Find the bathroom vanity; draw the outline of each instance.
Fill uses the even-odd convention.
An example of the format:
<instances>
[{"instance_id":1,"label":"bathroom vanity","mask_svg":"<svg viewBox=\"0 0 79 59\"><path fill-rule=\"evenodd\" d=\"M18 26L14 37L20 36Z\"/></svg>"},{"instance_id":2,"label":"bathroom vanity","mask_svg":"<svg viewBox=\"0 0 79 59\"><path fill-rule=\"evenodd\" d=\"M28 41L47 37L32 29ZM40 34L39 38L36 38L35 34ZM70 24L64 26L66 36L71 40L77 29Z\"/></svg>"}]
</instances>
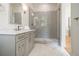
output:
<instances>
[{"instance_id":1,"label":"bathroom vanity","mask_svg":"<svg viewBox=\"0 0 79 59\"><path fill-rule=\"evenodd\" d=\"M6 21L10 24L4 26L4 27L0 29L0 56L25 56L29 55L29 54L33 48L34 46L34 36L35 38L34 32L36 31L28 29L29 28L29 10L25 11L22 7L24 6L20 3L16 4L18 3L12 3L10 4L9 5L9 14L10 16L8 21ZM28 26L28 28L25 29L25 26ZM24 28L21 28L22 26ZM15 26L12 26L13 25ZM20 26L21 24L21 27Z\"/></svg>"},{"instance_id":2,"label":"bathroom vanity","mask_svg":"<svg viewBox=\"0 0 79 59\"><path fill-rule=\"evenodd\" d=\"M6 31L4 32L5 31L2 32L1 30L0 35L0 56L26 56L30 53L34 46L34 30L22 30L18 31Z\"/></svg>"}]
</instances>

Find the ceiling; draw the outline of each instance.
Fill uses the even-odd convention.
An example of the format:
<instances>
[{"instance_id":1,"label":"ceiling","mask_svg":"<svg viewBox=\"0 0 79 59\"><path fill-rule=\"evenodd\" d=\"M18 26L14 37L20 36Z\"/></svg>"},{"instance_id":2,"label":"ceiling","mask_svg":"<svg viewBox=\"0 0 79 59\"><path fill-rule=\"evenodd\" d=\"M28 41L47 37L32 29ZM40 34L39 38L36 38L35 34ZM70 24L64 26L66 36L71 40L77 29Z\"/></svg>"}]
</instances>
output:
<instances>
[{"instance_id":1,"label":"ceiling","mask_svg":"<svg viewBox=\"0 0 79 59\"><path fill-rule=\"evenodd\" d=\"M55 11L59 8L57 3L30 3L32 4L26 4L29 5L29 6L32 10L36 12L43 11Z\"/></svg>"},{"instance_id":2,"label":"ceiling","mask_svg":"<svg viewBox=\"0 0 79 59\"><path fill-rule=\"evenodd\" d=\"M57 11L59 7L58 5L60 4L56 3L23 3L27 6L25 7L29 7L35 12L39 12L44 11L42 12L51 11ZM12 4L11 2L11 5L15 7L16 6L17 7L23 5L20 3L14 3Z\"/></svg>"}]
</instances>

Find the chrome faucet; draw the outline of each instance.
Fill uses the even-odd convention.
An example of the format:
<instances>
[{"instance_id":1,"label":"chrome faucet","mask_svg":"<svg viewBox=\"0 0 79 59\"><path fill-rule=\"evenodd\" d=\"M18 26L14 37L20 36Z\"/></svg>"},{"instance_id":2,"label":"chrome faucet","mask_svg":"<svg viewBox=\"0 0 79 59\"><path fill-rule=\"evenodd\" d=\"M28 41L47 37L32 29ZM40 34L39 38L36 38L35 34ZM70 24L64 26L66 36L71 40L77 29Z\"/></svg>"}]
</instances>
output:
<instances>
[{"instance_id":1,"label":"chrome faucet","mask_svg":"<svg viewBox=\"0 0 79 59\"><path fill-rule=\"evenodd\" d=\"M17 31L18 30L19 31L21 26L18 25Z\"/></svg>"},{"instance_id":2,"label":"chrome faucet","mask_svg":"<svg viewBox=\"0 0 79 59\"><path fill-rule=\"evenodd\" d=\"M20 26L21 27L19 24L15 30L17 31L21 30Z\"/></svg>"},{"instance_id":3,"label":"chrome faucet","mask_svg":"<svg viewBox=\"0 0 79 59\"><path fill-rule=\"evenodd\" d=\"M20 25L16 25L18 26L13 30L18 31L24 28L24 27Z\"/></svg>"}]
</instances>

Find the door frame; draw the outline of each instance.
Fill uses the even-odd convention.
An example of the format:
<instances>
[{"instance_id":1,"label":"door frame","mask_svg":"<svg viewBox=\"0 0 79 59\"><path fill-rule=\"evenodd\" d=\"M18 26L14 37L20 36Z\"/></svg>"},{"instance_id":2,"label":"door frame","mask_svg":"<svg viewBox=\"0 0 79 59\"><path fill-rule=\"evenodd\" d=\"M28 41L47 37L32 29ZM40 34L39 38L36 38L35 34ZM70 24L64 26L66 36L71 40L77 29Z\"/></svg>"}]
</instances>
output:
<instances>
[{"instance_id":1,"label":"door frame","mask_svg":"<svg viewBox=\"0 0 79 59\"><path fill-rule=\"evenodd\" d=\"M63 29L62 29L63 27L62 26L63 24L62 23L63 21L62 21L63 19L62 19L62 12L63 10L62 9L63 9L63 7L65 7L66 6L67 7L67 5L64 5L64 4L66 4L66 3L63 3L60 5L60 42L59 43L60 43L60 45L62 48L65 48L66 47L66 43L65 42L66 42L66 35L69 29L69 28L68 29L65 28L64 30L65 31L64 37L63 37L62 31L63 31ZM71 17L71 15L68 15L67 18L70 18ZM69 4L68 6L70 5L71 8L71 4L70 3L67 3L67 4ZM68 11L66 11L67 13ZM64 18L66 18L63 16ZM64 15L66 15L64 14ZM63 5L64 5L64 6ZM71 13L70 13L71 14ZM65 27L66 27L66 26ZM62 37L63 37L63 38Z\"/></svg>"}]
</instances>

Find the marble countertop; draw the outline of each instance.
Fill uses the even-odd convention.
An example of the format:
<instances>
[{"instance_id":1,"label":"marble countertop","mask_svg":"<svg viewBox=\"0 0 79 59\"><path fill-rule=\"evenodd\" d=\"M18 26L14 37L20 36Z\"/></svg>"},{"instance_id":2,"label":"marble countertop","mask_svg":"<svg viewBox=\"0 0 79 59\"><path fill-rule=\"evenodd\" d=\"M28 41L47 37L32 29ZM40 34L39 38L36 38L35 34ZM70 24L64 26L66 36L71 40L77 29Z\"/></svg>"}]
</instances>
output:
<instances>
[{"instance_id":1,"label":"marble countertop","mask_svg":"<svg viewBox=\"0 0 79 59\"><path fill-rule=\"evenodd\" d=\"M32 29L24 29L22 30L17 31L13 30L0 30L0 34L4 34L13 35L19 34L31 31L34 31L34 29L30 30Z\"/></svg>"}]
</instances>

